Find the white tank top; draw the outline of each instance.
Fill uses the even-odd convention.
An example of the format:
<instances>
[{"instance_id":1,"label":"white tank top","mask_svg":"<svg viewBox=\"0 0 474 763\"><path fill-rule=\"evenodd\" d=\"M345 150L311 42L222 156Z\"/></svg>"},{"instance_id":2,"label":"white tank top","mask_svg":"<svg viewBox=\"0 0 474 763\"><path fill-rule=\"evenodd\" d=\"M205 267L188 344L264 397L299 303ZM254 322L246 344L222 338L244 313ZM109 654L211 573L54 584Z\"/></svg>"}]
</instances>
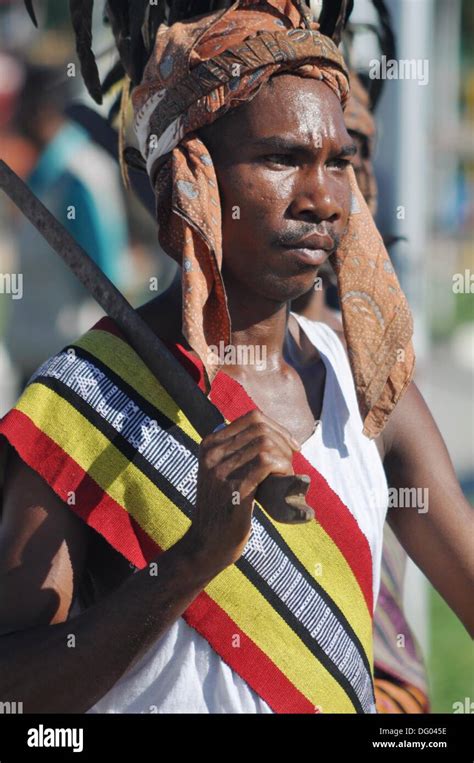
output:
<instances>
[{"instance_id":1,"label":"white tank top","mask_svg":"<svg viewBox=\"0 0 474 763\"><path fill-rule=\"evenodd\" d=\"M384 521L388 503L388 487L377 445L362 434L363 426L357 403L353 379L345 349L334 331L324 324L312 321L293 313L307 337L317 348L326 367L326 379L320 424L302 447L302 454L323 476L351 512L368 541L372 553L374 609L379 590ZM112 688L87 713L272 713L271 708L225 663L204 638L180 617ZM80 612L76 601L69 617Z\"/></svg>"}]
</instances>

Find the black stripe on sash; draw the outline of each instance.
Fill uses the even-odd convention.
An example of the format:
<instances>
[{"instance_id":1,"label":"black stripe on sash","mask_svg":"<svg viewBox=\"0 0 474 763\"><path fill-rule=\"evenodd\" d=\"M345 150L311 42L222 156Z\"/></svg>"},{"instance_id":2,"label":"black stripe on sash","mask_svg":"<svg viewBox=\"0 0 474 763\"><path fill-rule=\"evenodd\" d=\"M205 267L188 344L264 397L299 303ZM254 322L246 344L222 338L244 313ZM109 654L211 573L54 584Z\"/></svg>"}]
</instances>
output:
<instances>
[{"instance_id":1,"label":"black stripe on sash","mask_svg":"<svg viewBox=\"0 0 474 763\"><path fill-rule=\"evenodd\" d=\"M371 671L368 659L362 646L357 636L353 631L351 626L342 611L340 611L336 604L324 588L322 588L316 580L310 576L306 569L301 563L293 551L279 534L266 515L261 509L258 509L258 519L269 535L281 548L283 543L285 554L297 569L303 573L305 577L317 590L320 596L330 608L349 634L360 652L366 669L369 675Z\"/></svg>"},{"instance_id":2,"label":"black stripe on sash","mask_svg":"<svg viewBox=\"0 0 474 763\"><path fill-rule=\"evenodd\" d=\"M172 431L172 436L184 445L190 450L195 445L195 441L186 434L177 424L173 422L158 408L152 404L107 365L93 354L81 347L73 346L77 357L87 361L98 368L120 389L141 408L141 410L151 418L156 420L159 426L166 431Z\"/></svg>"}]
</instances>

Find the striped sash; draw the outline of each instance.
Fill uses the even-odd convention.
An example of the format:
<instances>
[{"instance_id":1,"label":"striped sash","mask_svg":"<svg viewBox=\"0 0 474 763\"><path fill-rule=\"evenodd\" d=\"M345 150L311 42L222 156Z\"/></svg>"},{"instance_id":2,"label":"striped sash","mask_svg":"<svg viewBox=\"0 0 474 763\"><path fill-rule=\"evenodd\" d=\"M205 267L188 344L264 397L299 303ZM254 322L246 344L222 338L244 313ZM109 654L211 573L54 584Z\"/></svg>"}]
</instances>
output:
<instances>
[{"instance_id":1,"label":"striped sash","mask_svg":"<svg viewBox=\"0 0 474 763\"><path fill-rule=\"evenodd\" d=\"M256 504L252 524L252 533L241 558L214 578L185 611L183 617L275 712L374 713L372 638L372 561L369 545L349 510L301 453L294 454L295 473L307 473L312 482L306 499L316 512L317 522L293 526L276 523ZM70 507L136 567L143 568L161 551L170 548L189 528L195 502L200 436L108 318L104 318L72 345L48 360L37 370L14 408L0 422L0 432L10 441L25 462L38 472ZM213 383L210 398L229 422L257 407L238 383L220 370ZM202 366L179 345L170 348L202 387Z\"/></svg>"}]
</instances>

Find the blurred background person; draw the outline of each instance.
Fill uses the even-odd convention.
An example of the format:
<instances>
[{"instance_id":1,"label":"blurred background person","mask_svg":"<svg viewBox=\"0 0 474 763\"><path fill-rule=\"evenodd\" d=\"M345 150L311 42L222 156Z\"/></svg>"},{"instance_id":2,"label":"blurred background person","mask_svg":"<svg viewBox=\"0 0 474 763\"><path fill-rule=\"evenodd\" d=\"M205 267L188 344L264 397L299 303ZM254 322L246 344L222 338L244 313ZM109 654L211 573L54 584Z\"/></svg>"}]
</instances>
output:
<instances>
[{"instance_id":1,"label":"blurred background person","mask_svg":"<svg viewBox=\"0 0 474 763\"><path fill-rule=\"evenodd\" d=\"M106 153L92 143L87 133L63 114L64 104L70 99L70 87L62 72L53 67L32 64L9 55L3 55L0 60L0 68L4 71L16 71L16 91L9 94L10 106L7 118L0 127L1 156L28 184L31 189L119 288L127 287L127 255L128 237L126 216L120 189L120 180L116 165ZM23 278L23 296L19 299L12 299L6 316L5 344L19 375L21 384L25 383L35 368L50 355L73 339L100 315L99 310L83 288L26 219L12 211L13 236L15 243L15 270ZM9 83L4 81L3 88L9 87Z\"/></svg>"}]
</instances>

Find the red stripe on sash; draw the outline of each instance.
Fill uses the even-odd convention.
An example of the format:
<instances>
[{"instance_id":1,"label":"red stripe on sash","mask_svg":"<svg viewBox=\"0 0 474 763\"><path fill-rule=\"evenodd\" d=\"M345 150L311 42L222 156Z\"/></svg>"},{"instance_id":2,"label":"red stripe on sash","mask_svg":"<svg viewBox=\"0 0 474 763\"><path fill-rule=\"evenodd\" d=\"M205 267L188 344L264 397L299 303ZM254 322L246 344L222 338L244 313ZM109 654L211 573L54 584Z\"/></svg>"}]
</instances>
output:
<instances>
[{"instance_id":1,"label":"red stripe on sash","mask_svg":"<svg viewBox=\"0 0 474 763\"><path fill-rule=\"evenodd\" d=\"M0 421L0 434L5 436L17 451L24 462L39 474L66 504L91 527L103 535L111 545L137 567L144 567L151 556L155 555L157 546L141 528L131 515L107 494L102 489L81 466L47 435L39 429L29 417L19 410L13 409ZM71 490L75 493L75 505L66 503Z\"/></svg>"},{"instance_id":2,"label":"red stripe on sash","mask_svg":"<svg viewBox=\"0 0 474 763\"><path fill-rule=\"evenodd\" d=\"M259 696L263 698L276 713L313 713L320 712L309 701L285 676L258 646L242 631L238 627L234 621L203 591L190 606L183 617L187 622L209 641L225 662L240 675ZM212 643L216 633L218 634L218 648ZM238 646L232 646L237 635L239 639Z\"/></svg>"}]
</instances>

